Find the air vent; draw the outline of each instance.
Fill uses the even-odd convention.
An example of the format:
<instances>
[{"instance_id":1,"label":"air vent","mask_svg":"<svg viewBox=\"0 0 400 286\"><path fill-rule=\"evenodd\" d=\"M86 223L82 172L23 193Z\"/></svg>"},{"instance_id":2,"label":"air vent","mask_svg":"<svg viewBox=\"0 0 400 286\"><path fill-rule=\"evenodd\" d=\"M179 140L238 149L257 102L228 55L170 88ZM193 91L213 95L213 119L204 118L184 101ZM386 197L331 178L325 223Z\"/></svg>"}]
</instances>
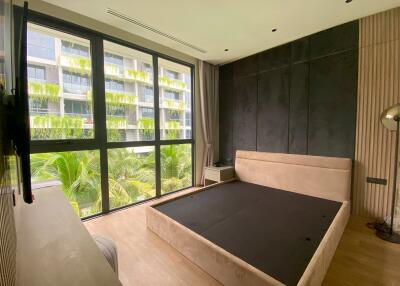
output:
<instances>
[{"instance_id":1,"label":"air vent","mask_svg":"<svg viewBox=\"0 0 400 286\"><path fill-rule=\"evenodd\" d=\"M202 53L207 53L207 51L194 45L183 40L179 39L172 35L164 32L156 28L150 26L138 20L125 15L118 11L110 8L107 8L107 13L111 15L115 16L131 23L157 34L174 41L180 44L195 50Z\"/></svg>"}]
</instances>

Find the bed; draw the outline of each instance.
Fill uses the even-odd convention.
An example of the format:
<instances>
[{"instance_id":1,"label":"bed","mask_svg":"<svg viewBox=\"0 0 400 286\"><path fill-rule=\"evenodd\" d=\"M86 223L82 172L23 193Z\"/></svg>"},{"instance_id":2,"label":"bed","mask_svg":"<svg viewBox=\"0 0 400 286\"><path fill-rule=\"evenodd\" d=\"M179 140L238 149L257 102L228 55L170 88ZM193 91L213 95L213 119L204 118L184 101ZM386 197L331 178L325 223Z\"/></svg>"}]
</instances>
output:
<instances>
[{"instance_id":1,"label":"bed","mask_svg":"<svg viewBox=\"0 0 400 286\"><path fill-rule=\"evenodd\" d=\"M325 275L348 220L350 212L349 201L350 197L352 161L350 159L300 155L244 151L237 151L235 163L236 180L215 184L175 198L151 205L146 209L147 227L161 237L185 256L224 285L321 285Z\"/></svg>"}]
</instances>

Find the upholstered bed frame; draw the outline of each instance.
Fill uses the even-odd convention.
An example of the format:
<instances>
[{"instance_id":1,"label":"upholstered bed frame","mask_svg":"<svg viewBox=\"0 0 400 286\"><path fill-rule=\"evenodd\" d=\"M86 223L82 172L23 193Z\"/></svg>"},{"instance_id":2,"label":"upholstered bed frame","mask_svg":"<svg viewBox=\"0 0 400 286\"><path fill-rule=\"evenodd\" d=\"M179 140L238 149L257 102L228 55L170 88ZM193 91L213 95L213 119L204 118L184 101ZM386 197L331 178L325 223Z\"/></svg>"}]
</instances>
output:
<instances>
[{"instance_id":1,"label":"upholstered bed frame","mask_svg":"<svg viewBox=\"0 0 400 286\"><path fill-rule=\"evenodd\" d=\"M237 151L236 155L235 168L237 179L241 181L335 201L342 202L341 206L315 252L297 285L320 285L323 280L344 230L350 214L349 197L350 199L352 161L350 159L299 155L243 151ZM150 205L147 209L147 227L157 234L189 259L224 285L285 285L277 280L221 248L157 210ZM201 189L194 192L203 191L216 186L212 185Z\"/></svg>"}]
</instances>

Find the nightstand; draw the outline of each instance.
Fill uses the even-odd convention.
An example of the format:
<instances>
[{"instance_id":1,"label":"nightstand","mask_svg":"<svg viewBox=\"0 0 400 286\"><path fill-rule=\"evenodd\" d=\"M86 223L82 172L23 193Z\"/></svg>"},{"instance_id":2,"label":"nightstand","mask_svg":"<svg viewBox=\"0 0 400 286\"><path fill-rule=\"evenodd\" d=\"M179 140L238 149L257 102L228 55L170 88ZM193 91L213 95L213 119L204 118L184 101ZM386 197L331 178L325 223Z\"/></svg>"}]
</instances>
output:
<instances>
[{"instance_id":1,"label":"nightstand","mask_svg":"<svg viewBox=\"0 0 400 286\"><path fill-rule=\"evenodd\" d=\"M233 166L213 167L205 167L205 185L209 185L215 183L217 183L229 180L233 178L234 178L234 168Z\"/></svg>"}]
</instances>

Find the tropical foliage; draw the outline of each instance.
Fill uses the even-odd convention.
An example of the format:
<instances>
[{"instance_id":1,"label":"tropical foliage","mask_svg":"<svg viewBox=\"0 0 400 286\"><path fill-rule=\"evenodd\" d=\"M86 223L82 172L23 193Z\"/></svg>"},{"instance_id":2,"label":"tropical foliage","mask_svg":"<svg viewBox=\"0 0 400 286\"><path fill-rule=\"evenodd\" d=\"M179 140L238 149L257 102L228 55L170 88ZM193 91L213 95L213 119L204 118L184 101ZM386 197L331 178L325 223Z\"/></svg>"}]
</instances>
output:
<instances>
[{"instance_id":1,"label":"tropical foliage","mask_svg":"<svg viewBox=\"0 0 400 286\"><path fill-rule=\"evenodd\" d=\"M55 180L60 182L62 190L78 215L84 217L101 212L101 183L99 151L74 151L67 152L36 154L31 155L31 170L33 181L37 182L49 180ZM108 179L110 207L115 208L150 198L155 196L155 156L154 147L150 147L146 150L132 147L112 149L108 150ZM192 178L191 145L183 144L181 145L169 145L161 147L161 185L162 193L166 193L193 185Z\"/></svg>"}]
</instances>

